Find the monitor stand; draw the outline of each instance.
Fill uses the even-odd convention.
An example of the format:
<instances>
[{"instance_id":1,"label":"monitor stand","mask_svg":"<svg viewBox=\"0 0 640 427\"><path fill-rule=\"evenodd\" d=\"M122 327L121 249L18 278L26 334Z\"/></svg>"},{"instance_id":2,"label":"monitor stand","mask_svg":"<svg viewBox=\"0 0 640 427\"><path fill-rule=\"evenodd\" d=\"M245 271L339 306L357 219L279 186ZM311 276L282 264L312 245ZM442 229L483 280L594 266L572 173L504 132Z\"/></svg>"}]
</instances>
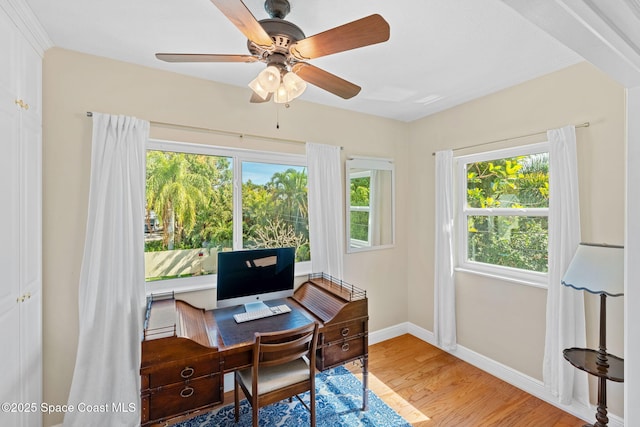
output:
<instances>
[{"instance_id":1,"label":"monitor stand","mask_svg":"<svg viewBox=\"0 0 640 427\"><path fill-rule=\"evenodd\" d=\"M256 301L258 302L245 303L244 305L246 313L247 312L265 309L269 307L262 301Z\"/></svg>"}]
</instances>

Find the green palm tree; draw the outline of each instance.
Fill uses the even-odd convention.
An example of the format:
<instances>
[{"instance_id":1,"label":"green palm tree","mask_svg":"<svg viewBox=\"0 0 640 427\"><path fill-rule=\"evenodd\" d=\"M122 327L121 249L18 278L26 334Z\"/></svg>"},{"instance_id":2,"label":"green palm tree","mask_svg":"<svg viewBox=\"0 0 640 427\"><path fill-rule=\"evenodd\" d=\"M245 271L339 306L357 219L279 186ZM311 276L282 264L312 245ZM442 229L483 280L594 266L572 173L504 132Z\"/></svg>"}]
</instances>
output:
<instances>
[{"instance_id":1,"label":"green palm tree","mask_svg":"<svg viewBox=\"0 0 640 427\"><path fill-rule=\"evenodd\" d=\"M276 203L280 206L279 213L287 222L292 222L296 230L300 231L301 218L308 218L307 181L307 176L305 168L299 171L293 168L290 168L283 172L278 172L274 174L269 184L273 187L273 192Z\"/></svg>"},{"instance_id":2,"label":"green palm tree","mask_svg":"<svg viewBox=\"0 0 640 427\"><path fill-rule=\"evenodd\" d=\"M153 210L163 225L163 246L170 250L174 249L176 241L179 241L182 232L189 232L195 226L197 209L206 202L212 185L207 178L201 175L190 172L189 163L186 158L187 154L155 151L148 151L147 156L147 211Z\"/></svg>"}]
</instances>

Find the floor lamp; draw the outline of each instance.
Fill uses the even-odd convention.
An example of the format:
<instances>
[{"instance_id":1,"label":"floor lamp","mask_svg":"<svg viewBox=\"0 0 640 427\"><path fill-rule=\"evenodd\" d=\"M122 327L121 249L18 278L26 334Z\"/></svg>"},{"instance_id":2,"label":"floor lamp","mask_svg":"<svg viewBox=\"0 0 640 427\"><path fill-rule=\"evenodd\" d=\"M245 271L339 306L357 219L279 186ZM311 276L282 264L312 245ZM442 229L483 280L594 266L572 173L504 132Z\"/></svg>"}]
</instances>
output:
<instances>
[{"instance_id":1,"label":"floor lamp","mask_svg":"<svg viewBox=\"0 0 640 427\"><path fill-rule=\"evenodd\" d=\"M564 357L575 367L598 377L598 398L595 427L606 427L608 423L607 408L606 381L624 382L624 360L607 352L606 345L606 297L617 297L623 295L624 285L624 249L620 246L581 243L578 248L562 280L562 284L578 290L583 290L600 296L600 317L599 346L598 350L582 348L570 348L564 350Z\"/></svg>"}]
</instances>

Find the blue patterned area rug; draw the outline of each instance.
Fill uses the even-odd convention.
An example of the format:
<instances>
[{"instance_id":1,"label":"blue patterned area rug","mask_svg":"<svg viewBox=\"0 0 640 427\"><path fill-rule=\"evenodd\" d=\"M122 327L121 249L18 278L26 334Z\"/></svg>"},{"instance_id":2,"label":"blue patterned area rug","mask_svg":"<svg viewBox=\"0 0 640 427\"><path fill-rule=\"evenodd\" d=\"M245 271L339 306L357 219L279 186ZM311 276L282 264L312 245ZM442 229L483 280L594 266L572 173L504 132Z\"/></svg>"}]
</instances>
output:
<instances>
[{"instance_id":1,"label":"blue patterned area rug","mask_svg":"<svg viewBox=\"0 0 640 427\"><path fill-rule=\"evenodd\" d=\"M352 427L356 426L407 427L412 426L373 393L369 390L369 409L361 412L362 400L362 383L344 367L341 366L321 373L316 376L316 405L317 427ZM260 426L277 427L293 426L298 427L309 425L310 413L295 397L291 403L287 400L261 408L259 412ZM247 400L242 400L240 411L240 419L238 423L234 423L234 403L196 417L178 424L174 427L248 427L252 426L251 408ZM309 399L309 393L300 396L306 403Z\"/></svg>"}]
</instances>

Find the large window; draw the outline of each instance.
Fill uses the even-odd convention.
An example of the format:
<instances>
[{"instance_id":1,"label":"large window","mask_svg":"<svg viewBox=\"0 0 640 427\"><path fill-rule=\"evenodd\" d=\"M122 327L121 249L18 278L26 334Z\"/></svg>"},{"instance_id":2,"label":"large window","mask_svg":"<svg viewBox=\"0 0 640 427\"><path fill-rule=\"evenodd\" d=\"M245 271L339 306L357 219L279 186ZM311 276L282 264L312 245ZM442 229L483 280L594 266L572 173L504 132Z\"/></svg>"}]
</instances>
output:
<instances>
[{"instance_id":1,"label":"large window","mask_svg":"<svg viewBox=\"0 0 640 427\"><path fill-rule=\"evenodd\" d=\"M296 246L297 273L309 267L310 255L308 225L306 160L304 156L227 149L208 146L161 141L150 141L147 152L145 238L145 277L148 289L153 291L210 287L216 282L218 252L248 248L262 248Z\"/></svg>"},{"instance_id":2,"label":"large window","mask_svg":"<svg viewBox=\"0 0 640 427\"><path fill-rule=\"evenodd\" d=\"M539 285L544 285L548 266L549 159L547 143L457 158L459 190L459 207L458 222L459 250L458 254L460 267L477 272L500 276Z\"/></svg>"}]
</instances>

